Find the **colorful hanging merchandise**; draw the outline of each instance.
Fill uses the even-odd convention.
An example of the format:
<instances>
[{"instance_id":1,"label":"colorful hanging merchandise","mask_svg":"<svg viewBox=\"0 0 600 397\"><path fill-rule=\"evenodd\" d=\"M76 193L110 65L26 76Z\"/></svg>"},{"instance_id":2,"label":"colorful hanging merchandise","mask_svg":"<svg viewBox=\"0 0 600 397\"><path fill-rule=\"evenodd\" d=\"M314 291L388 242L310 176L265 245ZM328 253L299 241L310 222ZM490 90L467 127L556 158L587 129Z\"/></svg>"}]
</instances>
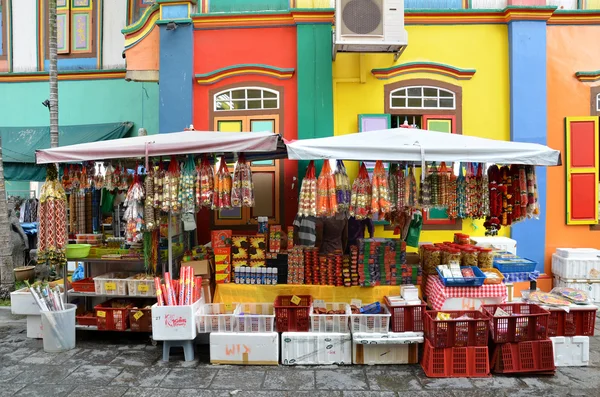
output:
<instances>
[{"instance_id":1,"label":"colorful hanging merchandise","mask_svg":"<svg viewBox=\"0 0 600 397\"><path fill-rule=\"evenodd\" d=\"M386 220L393 224L397 224L398 217L399 213L399 180L398 180L400 171L398 164L393 163L389 165L388 180L388 186L390 202L390 212L386 216Z\"/></svg>"},{"instance_id":2,"label":"colorful hanging merchandise","mask_svg":"<svg viewBox=\"0 0 600 397\"><path fill-rule=\"evenodd\" d=\"M408 174L405 178L405 187L404 191L405 195L404 206L411 208L416 208L420 203L418 192L417 183L414 169L414 165L411 167L409 167Z\"/></svg>"},{"instance_id":3,"label":"colorful hanging merchandise","mask_svg":"<svg viewBox=\"0 0 600 397\"><path fill-rule=\"evenodd\" d=\"M179 194L178 196L179 188L180 170L179 163L173 155L170 160L169 166L164 175L163 192L163 199L161 208L163 212L175 214L179 213L181 209L179 201Z\"/></svg>"},{"instance_id":4,"label":"colorful hanging merchandise","mask_svg":"<svg viewBox=\"0 0 600 397\"><path fill-rule=\"evenodd\" d=\"M144 232L143 237L144 266L147 274L156 275L156 272L159 254L158 250L160 241L160 233L158 229L154 229L156 230Z\"/></svg>"},{"instance_id":5,"label":"colorful hanging merchandise","mask_svg":"<svg viewBox=\"0 0 600 397\"><path fill-rule=\"evenodd\" d=\"M428 174L428 166L425 166L422 170L421 181L419 195L419 204L421 208L425 209L429 209L432 205L432 193L431 180Z\"/></svg>"},{"instance_id":6,"label":"colorful hanging merchandise","mask_svg":"<svg viewBox=\"0 0 600 397\"><path fill-rule=\"evenodd\" d=\"M227 209L231 209L232 178L224 158L221 156L219 169L215 177L215 184L213 196L213 204L212 208L216 210Z\"/></svg>"},{"instance_id":7,"label":"colorful hanging merchandise","mask_svg":"<svg viewBox=\"0 0 600 397\"><path fill-rule=\"evenodd\" d=\"M527 218L539 219L539 215L540 211L538 197L537 182L535 170L535 167L530 165L525 166L527 185L527 194L528 198L527 211Z\"/></svg>"},{"instance_id":8,"label":"colorful hanging merchandise","mask_svg":"<svg viewBox=\"0 0 600 397\"><path fill-rule=\"evenodd\" d=\"M197 177L196 182L197 186L196 190L197 198L197 206L200 208L212 208L215 178L214 169L207 156L204 156L201 161L200 165L197 169Z\"/></svg>"},{"instance_id":9,"label":"colorful hanging merchandise","mask_svg":"<svg viewBox=\"0 0 600 397\"><path fill-rule=\"evenodd\" d=\"M484 171L485 164L478 164L478 170L476 179L478 192L478 196L480 199L479 204L478 219L484 219L488 217L490 213L489 181L488 173Z\"/></svg>"},{"instance_id":10,"label":"colorful hanging merchandise","mask_svg":"<svg viewBox=\"0 0 600 397\"><path fill-rule=\"evenodd\" d=\"M153 175L154 194L153 197L153 205L154 209L160 211L162 208L163 199L164 195L164 179L165 175L164 164L162 159L159 164L155 169Z\"/></svg>"},{"instance_id":11,"label":"colorful hanging merchandise","mask_svg":"<svg viewBox=\"0 0 600 397\"><path fill-rule=\"evenodd\" d=\"M66 227L67 225L66 196L65 192L58 178L58 172L55 165L48 165L46 181L41 189L39 210L38 214L39 218L38 247L38 264L48 264L53 272L59 266L67 265L66 254L67 234Z\"/></svg>"},{"instance_id":12,"label":"colorful hanging merchandise","mask_svg":"<svg viewBox=\"0 0 600 397\"><path fill-rule=\"evenodd\" d=\"M354 216L358 220L363 220L372 216L372 186L370 181L368 172L364 163L362 163L357 177L354 181L352 187L352 192L350 210L350 216Z\"/></svg>"},{"instance_id":13,"label":"colorful hanging merchandise","mask_svg":"<svg viewBox=\"0 0 600 397\"><path fill-rule=\"evenodd\" d=\"M511 175L512 179L512 188L513 201L512 212L512 224L519 222L523 220L521 210L521 193L520 188L519 169L519 165L511 165L510 170Z\"/></svg>"},{"instance_id":14,"label":"colorful hanging merchandise","mask_svg":"<svg viewBox=\"0 0 600 397\"><path fill-rule=\"evenodd\" d=\"M388 180L383 162L379 159L376 163L373 173L372 188L372 199L371 210L373 214L378 214L379 219L384 219L385 215L389 213L391 209L390 202L388 184Z\"/></svg>"},{"instance_id":15,"label":"colorful hanging merchandise","mask_svg":"<svg viewBox=\"0 0 600 397\"><path fill-rule=\"evenodd\" d=\"M337 202L335 181L329 160L325 160L323 163L322 169L317 182L317 216L322 217L332 217L338 212Z\"/></svg>"},{"instance_id":16,"label":"colorful hanging merchandise","mask_svg":"<svg viewBox=\"0 0 600 397\"><path fill-rule=\"evenodd\" d=\"M119 167L121 171L119 172L118 186L117 186L120 191L127 191L131 185L131 184L128 179L128 174L126 168L124 168L121 164Z\"/></svg>"},{"instance_id":17,"label":"colorful hanging merchandise","mask_svg":"<svg viewBox=\"0 0 600 397\"><path fill-rule=\"evenodd\" d=\"M124 204L126 208L124 215L124 219L127 223L126 228L126 241L130 244L141 243L143 239L144 219L144 208L143 204L144 196L144 191L139 176L136 171L133 178L133 182L128 191L126 197Z\"/></svg>"},{"instance_id":18,"label":"colorful hanging merchandise","mask_svg":"<svg viewBox=\"0 0 600 397\"><path fill-rule=\"evenodd\" d=\"M340 212L348 211L350 206L351 196L351 186L350 182L345 165L342 160L337 160L336 169L334 174L335 178L335 184L337 203L339 213Z\"/></svg>"},{"instance_id":19,"label":"colorful hanging merchandise","mask_svg":"<svg viewBox=\"0 0 600 397\"><path fill-rule=\"evenodd\" d=\"M488 170L489 191L490 209L489 215L484 223L484 227L488 230L489 233L494 234L501 228L502 206L502 195L499 186L501 182L501 177L500 170L497 165L493 165Z\"/></svg>"},{"instance_id":20,"label":"colorful hanging merchandise","mask_svg":"<svg viewBox=\"0 0 600 397\"><path fill-rule=\"evenodd\" d=\"M510 173L510 169L507 165L500 168L501 182L499 185L499 189L502 195L502 211L501 226L510 226L512 223L512 178Z\"/></svg>"},{"instance_id":21,"label":"colorful hanging merchandise","mask_svg":"<svg viewBox=\"0 0 600 397\"><path fill-rule=\"evenodd\" d=\"M115 170L111 163L107 163L109 164L105 164L105 186L104 184L105 189L111 191L115 189L115 183L114 174Z\"/></svg>"},{"instance_id":22,"label":"colorful hanging merchandise","mask_svg":"<svg viewBox=\"0 0 600 397\"><path fill-rule=\"evenodd\" d=\"M231 202L233 207L254 207L255 200L254 199L254 187L250 165L246 161L245 156L241 153L234 169L234 174L232 182Z\"/></svg>"},{"instance_id":23,"label":"colorful hanging merchandise","mask_svg":"<svg viewBox=\"0 0 600 397\"><path fill-rule=\"evenodd\" d=\"M311 160L306 170L305 176L302 182L299 198L298 216L317 216L317 186L316 171L314 161Z\"/></svg>"},{"instance_id":24,"label":"colorful hanging merchandise","mask_svg":"<svg viewBox=\"0 0 600 397\"><path fill-rule=\"evenodd\" d=\"M446 202L447 213L449 219L454 219L458 218L458 209L459 205L457 191L457 178L451 167L447 174L448 180L447 178L446 198L445 202Z\"/></svg>"},{"instance_id":25,"label":"colorful hanging merchandise","mask_svg":"<svg viewBox=\"0 0 600 397\"><path fill-rule=\"evenodd\" d=\"M155 170L152 164L147 171L146 176L144 180L144 219L147 232L154 230L158 226L157 221L155 216L154 201L154 176Z\"/></svg>"},{"instance_id":26,"label":"colorful hanging merchandise","mask_svg":"<svg viewBox=\"0 0 600 397\"><path fill-rule=\"evenodd\" d=\"M178 208L184 213L195 213L195 204L196 196L195 192L196 180L196 171L193 156L188 155L187 159L182 167L179 180L178 193Z\"/></svg>"},{"instance_id":27,"label":"colorful hanging merchandise","mask_svg":"<svg viewBox=\"0 0 600 397\"><path fill-rule=\"evenodd\" d=\"M459 169L459 174L456 180L457 216L459 218L465 219L469 217L468 210L468 201L467 188L468 182L464 174L463 164L461 162Z\"/></svg>"}]
</instances>

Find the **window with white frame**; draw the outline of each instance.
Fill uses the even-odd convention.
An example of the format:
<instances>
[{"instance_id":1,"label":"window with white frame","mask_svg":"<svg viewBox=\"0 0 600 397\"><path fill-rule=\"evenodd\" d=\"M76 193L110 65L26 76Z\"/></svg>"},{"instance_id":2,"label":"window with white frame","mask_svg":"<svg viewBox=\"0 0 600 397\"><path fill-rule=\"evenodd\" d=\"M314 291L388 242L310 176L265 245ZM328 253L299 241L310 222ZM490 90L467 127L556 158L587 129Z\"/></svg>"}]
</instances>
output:
<instances>
[{"instance_id":1,"label":"window with white frame","mask_svg":"<svg viewBox=\"0 0 600 397\"><path fill-rule=\"evenodd\" d=\"M275 109L279 109L279 93L273 90L257 87L245 87L232 89L220 92L214 95L214 111L254 110Z\"/></svg>"},{"instance_id":2,"label":"window with white frame","mask_svg":"<svg viewBox=\"0 0 600 397\"><path fill-rule=\"evenodd\" d=\"M455 93L441 88L425 86L414 86L401 88L391 92L390 97L390 109L455 109L456 104Z\"/></svg>"}]
</instances>

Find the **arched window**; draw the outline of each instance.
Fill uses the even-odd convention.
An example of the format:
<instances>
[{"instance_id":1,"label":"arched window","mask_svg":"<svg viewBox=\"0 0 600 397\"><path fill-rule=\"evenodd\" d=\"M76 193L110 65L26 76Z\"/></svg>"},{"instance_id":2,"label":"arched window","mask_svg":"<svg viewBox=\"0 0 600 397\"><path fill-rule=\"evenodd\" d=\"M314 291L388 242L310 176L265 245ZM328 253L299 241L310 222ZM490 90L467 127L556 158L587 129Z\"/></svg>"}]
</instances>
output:
<instances>
[{"instance_id":1,"label":"arched window","mask_svg":"<svg viewBox=\"0 0 600 397\"><path fill-rule=\"evenodd\" d=\"M214 111L220 111L251 110L279 109L279 93L276 91L259 87L245 87L243 88L238 88L222 91L214 95Z\"/></svg>"},{"instance_id":2,"label":"arched window","mask_svg":"<svg viewBox=\"0 0 600 397\"><path fill-rule=\"evenodd\" d=\"M451 91L440 88L427 86L413 86L401 88L390 92L390 109L456 109L456 103L455 94Z\"/></svg>"}]
</instances>

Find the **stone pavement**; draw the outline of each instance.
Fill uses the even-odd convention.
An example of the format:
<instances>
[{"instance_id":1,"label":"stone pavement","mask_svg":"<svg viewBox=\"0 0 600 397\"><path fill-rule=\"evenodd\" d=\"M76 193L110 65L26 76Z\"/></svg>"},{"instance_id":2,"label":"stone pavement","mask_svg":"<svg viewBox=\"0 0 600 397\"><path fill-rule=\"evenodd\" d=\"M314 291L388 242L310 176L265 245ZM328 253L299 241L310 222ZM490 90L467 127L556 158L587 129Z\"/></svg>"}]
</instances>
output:
<instances>
[{"instance_id":1,"label":"stone pavement","mask_svg":"<svg viewBox=\"0 0 600 397\"><path fill-rule=\"evenodd\" d=\"M11 315L8 310L0 310L0 396L69 396L116 397L120 396L163 397L179 396L242 397L318 396L337 397L413 397L436 396L442 397L535 396L539 397L600 396L600 337L592 338L590 355L592 366L588 367L558 369L554 377L544 376L496 376L486 379L429 379L418 365L389 366L295 367L210 366L207 345L197 346L195 362L185 363L182 356L171 356L171 362L163 363L161 345L153 346L148 337L139 334L117 333L77 332L77 348L66 353L50 354L43 352L42 341L26 338L25 318Z\"/></svg>"}]
</instances>

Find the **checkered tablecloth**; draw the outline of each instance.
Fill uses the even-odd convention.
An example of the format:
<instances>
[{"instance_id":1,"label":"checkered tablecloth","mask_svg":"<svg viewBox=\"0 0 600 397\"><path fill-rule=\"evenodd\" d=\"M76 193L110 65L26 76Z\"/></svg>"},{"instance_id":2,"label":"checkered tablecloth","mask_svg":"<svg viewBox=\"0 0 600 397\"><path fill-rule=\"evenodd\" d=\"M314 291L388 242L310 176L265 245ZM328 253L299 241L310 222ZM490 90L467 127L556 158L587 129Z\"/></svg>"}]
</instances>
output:
<instances>
[{"instance_id":1,"label":"checkered tablecloth","mask_svg":"<svg viewBox=\"0 0 600 397\"><path fill-rule=\"evenodd\" d=\"M434 310L441 310L447 298L501 298L504 303L507 298L507 290L504 283L498 284L485 284L480 287L445 287L438 276L429 276L428 278L425 292L429 303Z\"/></svg>"}]
</instances>

